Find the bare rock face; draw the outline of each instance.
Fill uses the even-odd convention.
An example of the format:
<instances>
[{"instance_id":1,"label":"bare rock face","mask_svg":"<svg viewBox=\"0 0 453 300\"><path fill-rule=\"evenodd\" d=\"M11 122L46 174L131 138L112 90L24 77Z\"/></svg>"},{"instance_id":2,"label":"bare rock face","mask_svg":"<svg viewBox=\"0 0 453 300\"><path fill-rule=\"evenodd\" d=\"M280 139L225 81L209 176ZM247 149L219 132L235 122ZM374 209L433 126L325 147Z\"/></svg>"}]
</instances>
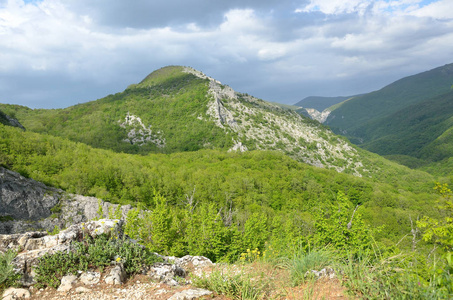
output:
<instances>
[{"instance_id":1,"label":"bare rock face","mask_svg":"<svg viewBox=\"0 0 453 300\"><path fill-rule=\"evenodd\" d=\"M132 209L130 205L121 206L103 201L94 197L87 197L79 195L67 194L62 190L50 187L40 182L25 177L16 172L0 167L0 234L10 234L41 231L53 231L56 226L59 229L66 228L72 224L84 222L98 218L112 218L125 219L129 210Z\"/></svg>"},{"instance_id":2,"label":"bare rock face","mask_svg":"<svg viewBox=\"0 0 453 300\"><path fill-rule=\"evenodd\" d=\"M24 177L17 173L4 168L0 166L0 215L1 219L0 226L0 233L5 233L14 231L14 225L11 223L5 223L8 221L17 220L38 222L43 219L48 218L52 213L51 209L57 205L61 197L62 191L48 187L42 183Z\"/></svg>"}]
</instances>

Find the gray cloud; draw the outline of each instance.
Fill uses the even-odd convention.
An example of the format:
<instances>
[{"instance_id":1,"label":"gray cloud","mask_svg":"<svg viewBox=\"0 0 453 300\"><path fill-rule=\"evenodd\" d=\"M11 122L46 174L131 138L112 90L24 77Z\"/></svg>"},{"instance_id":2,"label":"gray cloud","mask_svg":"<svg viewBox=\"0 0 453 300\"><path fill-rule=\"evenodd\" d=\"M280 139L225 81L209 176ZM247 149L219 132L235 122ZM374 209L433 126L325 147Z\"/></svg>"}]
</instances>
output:
<instances>
[{"instance_id":1,"label":"gray cloud","mask_svg":"<svg viewBox=\"0 0 453 300\"><path fill-rule=\"evenodd\" d=\"M355 94L375 90L402 77L452 62L453 20L446 17L443 11L450 6L448 0L437 0L436 5L415 7L378 8L383 3L370 0L349 0L358 5L347 5L343 0L333 1L333 6L320 6L322 10L306 4L327 3L331 0L289 1L227 1L213 0L171 1L67 0L44 0L25 5L21 0L0 0L0 102L15 103L37 108L64 107L122 91L130 84L138 82L152 71L166 65L188 65L200 70L241 92L245 92L267 100L293 104L308 95L330 96Z\"/></svg>"}]
</instances>

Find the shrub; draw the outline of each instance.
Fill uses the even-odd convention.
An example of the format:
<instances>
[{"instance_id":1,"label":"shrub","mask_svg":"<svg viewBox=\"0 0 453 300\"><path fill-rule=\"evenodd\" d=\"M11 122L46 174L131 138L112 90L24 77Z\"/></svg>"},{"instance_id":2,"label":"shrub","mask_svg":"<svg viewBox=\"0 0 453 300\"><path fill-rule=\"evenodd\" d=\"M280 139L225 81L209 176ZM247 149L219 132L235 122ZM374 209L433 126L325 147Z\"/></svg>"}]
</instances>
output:
<instances>
[{"instance_id":1,"label":"shrub","mask_svg":"<svg viewBox=\"0 0 453 300\"><path fill-rule=\"evenodd\" d=\"M157 256L138 244L112 236L103 234L95 238L87 238L81 242L73 242L71 245L72 251L66 252L57 252L53 254L47 254L40 258L39 262L36 268L36 280L39 286L50 286L56 288L60 283L61 278L68 274L76 274L78 270L85 271L89 268L98 268L102 271L104 267L108 266L114 261L119 261L123 263L127 274L134 274L140 272L144 266L149 265L162 260Z\"/></svg>"}]
</instances>

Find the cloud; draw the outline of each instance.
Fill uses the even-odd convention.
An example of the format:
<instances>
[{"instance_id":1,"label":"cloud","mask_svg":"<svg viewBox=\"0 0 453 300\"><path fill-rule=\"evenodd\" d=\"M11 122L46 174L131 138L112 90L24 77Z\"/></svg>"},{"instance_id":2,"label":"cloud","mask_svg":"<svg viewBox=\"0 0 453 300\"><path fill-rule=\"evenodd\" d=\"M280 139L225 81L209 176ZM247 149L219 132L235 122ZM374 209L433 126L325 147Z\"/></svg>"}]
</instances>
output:
<instances>
[{"instance_id":1,"label":"cloud","mask_svg":"<svg viewBox=\"0 0 453 300\"><path fill-rule=\"evenodd\" d=\"M152 1L138 0L131 2L115 0L46 0L27 2L20 0L0 0L0 101L36 107L64 107L124 90L131 83L138 82L152 71L166 65L188 65L201 70L238 90L267 100L294 103L308 95L340 95L361 93L379 88L393 80L451 62L453 38L453 20L444 13L451 7L451 1L439 0L426 5L417 0L389 1L356 0L344 1L313 0L309 1L238 1L186 0Z\"/></svg>"}]
</instances>

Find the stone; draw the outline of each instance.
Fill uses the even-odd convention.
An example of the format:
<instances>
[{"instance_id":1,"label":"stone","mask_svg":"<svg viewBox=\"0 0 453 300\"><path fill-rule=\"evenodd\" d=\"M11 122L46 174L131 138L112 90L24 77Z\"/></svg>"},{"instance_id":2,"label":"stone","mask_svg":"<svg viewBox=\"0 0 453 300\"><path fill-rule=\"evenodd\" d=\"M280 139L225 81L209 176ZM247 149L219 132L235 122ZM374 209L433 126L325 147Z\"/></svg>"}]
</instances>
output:
<instances>
[{"instance_id":1,"label":"stone","mask_svg":"<svg viewBox=\"0 0 453 300\"><path fill-rule=\"evenodd\" d=\"M148 272L148 275L154 280L162 282L167 284L171 286L175 286L179 284L175 277L179 277L181 278L185 277L186 273L184 269L179 266L175 264L162 263L158 263L153 265Z\"/></svg>"},{"instance_id":2,"label":"stone","mask_svg":"<svg viewBox=\"0 0 453 300\"><path fill-rule=\"evenodd\" d=\"M52 232L56 227L60 229L68 227L76 223L86 222L98 218L105 218L117 211L119 205L108 203L94 197L87 197L79 195L67 194L62 190L47 186L42 183L29 178L26 178L16 172L0 167L0 217L5 220L0 222L0 235L5 234L9 234L24 233L32 231L47 231ZM128 211L132 208L131 205L125 205L120 207L120 219L126 219ZM20 243L21 248L25 247L29 238L25 237ZM30 250L36 247L41 245L29 244ZM97 214L102 207L102 215ZM0 241L0 249L3 248L2 241Z\"/></svg>"},{"instance_id":3,"label":"stone","mask_svg":"<svg viewBox=\"0 0 453 300\"><path fill-rule=\"evenodd\" d=\"M80 286L82 287L77 287L75 290L75 292L80 293L84 293L91 292L91 289L84 287Z\"/></svg>"},{"instance_id":4,"label":"stone","mask_svg":"<svg viewBox=\"0 0 453 300\"><path fill-rule=\"evenodd\" d=\"M212 293L211 291L199 288L195 289L190 289L186 290L176 293L167 300L192 300L197 299L203 296L211 295Z\"/></svg>"},{"instance_id":5,"label":"stone","mask_svg":"<svg viewBox=\"0 0 453 300\"><path fill-rule=\"evenodd\" d=\"M61 280L61 283L57 290L59 292L66 292L72 289L73 285L76 281L77 280L77 276L73 275L66 275L68 276L64 276Z\"/></svg>"},{"instance_id":6,"label":"stone","mask_svg":"<svg viewBox=\"0 0 453 300\"><path fill-rule=\"evenodd\" d=\"M108 284L114 285L118 285L123 283L126 278L126 273L122 264L118 264L120 265L117 265L113 268L110 271L109 275L105 277L104 281Z\"/></svg>"},{"instance_id":7,"label":"stone","mask_svg":"<svg viewBox=\"0 0 453 300\"><path fill-rule=\"evenodd\" d=\"M97 284L100 280L100 273L92 271L88 271L82 273L79 279L81 283L85 284L86 285L92 285Z\"/></svg>"},{"instance_id":8,"label":"stone","mask_svg":"<svg viewBox=\"0 0 453 300\"><path fill-rule=\"evenodd\" d=\"M30 293L27 289L21 288L9 288L3 293L2 300L27 299L30 298Z\"/></svg>"}]
</instances>

